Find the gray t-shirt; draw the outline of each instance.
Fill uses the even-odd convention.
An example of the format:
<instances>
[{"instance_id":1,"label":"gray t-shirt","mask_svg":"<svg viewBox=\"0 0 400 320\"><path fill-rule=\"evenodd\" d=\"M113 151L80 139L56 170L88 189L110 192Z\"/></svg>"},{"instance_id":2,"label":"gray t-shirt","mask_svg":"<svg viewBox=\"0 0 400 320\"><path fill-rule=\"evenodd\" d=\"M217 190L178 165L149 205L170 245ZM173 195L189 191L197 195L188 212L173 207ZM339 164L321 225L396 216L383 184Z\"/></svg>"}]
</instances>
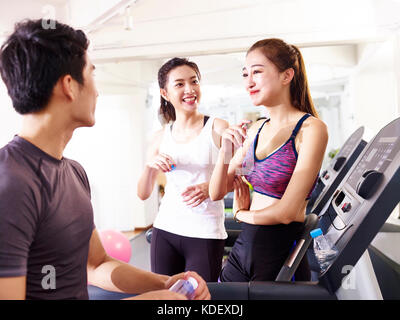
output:
<instances>
[{"instance_id":1,"label":"gray t-shirt","mask_svg":"<svg viewBox=\"0 0 400 320\"><path fill-rule=\"evenodd\" d=\"M27 276L26 299L88 299L87 282L87 262L90 238L94 229L93 211L90 199L90 186L84 169L75 161L65 158L59 160L52 157L21 137L15 136L13 140L0 150L0 277L8 277Z\"/></svg>"}]
</instances>

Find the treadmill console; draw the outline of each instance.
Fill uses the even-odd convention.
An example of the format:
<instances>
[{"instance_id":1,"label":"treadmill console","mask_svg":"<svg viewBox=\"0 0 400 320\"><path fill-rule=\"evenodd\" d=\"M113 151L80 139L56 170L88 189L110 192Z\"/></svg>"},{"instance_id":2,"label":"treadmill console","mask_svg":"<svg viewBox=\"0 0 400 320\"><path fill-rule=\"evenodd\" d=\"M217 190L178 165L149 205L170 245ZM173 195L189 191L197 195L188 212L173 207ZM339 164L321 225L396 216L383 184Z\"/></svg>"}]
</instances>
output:
<instances>
[{"instance_id":1,"label":"treadmill console","mask_svg":"<svg viewBox=\"0 0 400 320\"><path fill-rule=\"evenodd\" d=\"M341 149L331 162L329 166L326 171L321 174L321 179L324 184L327 185L332 181L348 159L351 154L352 154L359 144L362 138L364 131L364 127L360 127L350 136Z\"/></svg>"},{"instance_id":2,"label":"treadmill console","mask_svg":"<svg viewBox=\"0 0 400 320\"><path fill-rule=\"evenodd\" d=\"M341 189L336 190L331 203L337 215L332 222L331 228L335 228L337 231L344 230L350 227L354 215L361 204L365 201L371 199L374 195L377 189L385 179L385 171L392 162L400 150L400 135L399 128L392 128L392 129L385 127L366 148L357 163L350 170L346 180ZM337 242L341 235L341 232L335 232L335 236L329 236L333 242Z\"/></svg>"},{"instance_id":3,"label":"treadmill console","mask_svg":"<svg viewBox=\"0 0 400 320\"><path fill-rule=\"evenodd\" d=\"M362 151L367 143L362 138L364 131L364 127L360 127L350 136L344 144L339 152L330 163L326 170L321 174L314 192L316 195L314 202L311 198L309 204L312 209L310 211L318 215L323 211L325 206L329 204L329 202L332 197L334 192Z\"/></svg>"},{"instance_id":4,"label":"treadmill console","mask_svg":"<svg viewBox=\"0 0 400 320\"><path fill-rule=\"evenodd\" d=\"M382 128L363 150L337 188L327 208L321 214L319 221L323 220L325 228L324 235L338 248L338 254L325 271L318 277L333 293L340 287L345 276L342 271L344 266L355 266L400 200L400 118L397 118Z\"/></svg>"}]
</instances>

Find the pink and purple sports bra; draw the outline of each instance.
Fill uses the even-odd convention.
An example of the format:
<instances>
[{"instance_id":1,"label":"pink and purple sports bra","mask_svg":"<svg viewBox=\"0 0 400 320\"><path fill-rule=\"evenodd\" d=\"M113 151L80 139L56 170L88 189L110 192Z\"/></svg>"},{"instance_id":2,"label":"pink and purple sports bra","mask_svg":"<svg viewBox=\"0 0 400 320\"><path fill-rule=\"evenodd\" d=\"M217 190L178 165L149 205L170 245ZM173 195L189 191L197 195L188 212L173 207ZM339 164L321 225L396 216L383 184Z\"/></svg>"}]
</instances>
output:
<instances>
[{"instance_id":1,"label":"pink and purple sports bra","mask_svg":"<svg viewBox=\"0 0 400 320\"><path fill-rule=\"evenodd\" d=\"M257 159L256 154L256 149L260 132L263 127L270 119L267 119L260 127L246 155L242 164L242 169L245 173L244 176L246 179L252 186L255 192L260 193L275 198L281 199L288 185L297 162L298 155L295 146L295 138L302 124L311 114L305 114L297 123L289 139L278 149L264 159ZM306 199L306 200L310 199L315 183L314 184Z\"/></svg>"}]
</instances>

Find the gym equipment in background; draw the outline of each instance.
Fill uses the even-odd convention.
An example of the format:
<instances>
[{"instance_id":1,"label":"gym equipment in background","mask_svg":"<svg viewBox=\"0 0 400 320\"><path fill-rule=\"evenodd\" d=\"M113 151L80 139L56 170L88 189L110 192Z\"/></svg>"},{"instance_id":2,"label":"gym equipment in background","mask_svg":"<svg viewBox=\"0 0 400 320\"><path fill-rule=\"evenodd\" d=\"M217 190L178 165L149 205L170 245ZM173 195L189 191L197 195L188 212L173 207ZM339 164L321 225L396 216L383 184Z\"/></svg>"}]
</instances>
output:
<instances>
[{"instance_id":1,"label":"gym equipment in background","mask_svg":"<svg viewBox=\"0 0 400 320\"><path fill-rule=\"evenodd\" d=\"M338 254L328 267L324 273L320 274L317 281L312 282L268 281L262 282L258 281L246 283L237 282L227 283L208 283L212 297L217 300L222 299L228 300L239 299L382 299L381 293L367 249L400 200L400 133L400 117L382 128L374 138L367 144L334 193L332 199L320 215L320 220L326 220L324 234L338 248ZM296 259L301 260L305 250L296 253Z\"/></svg>"},{"instance_id":2,"label":"gym equipment in background","mask_svg":"<svg viewBox=\"0 0 400 320\"><path fill-rule=\"evenodd\" d=\"M325 170L323 171L318 179L316 186L307 205L307 213L312 212L318 215L329 201L337 187L360 154L366 145L368 143L362 139L364 131L364 127L360 127L348 138L334 158L331 160Z\"/></svg>"}]
</instances>

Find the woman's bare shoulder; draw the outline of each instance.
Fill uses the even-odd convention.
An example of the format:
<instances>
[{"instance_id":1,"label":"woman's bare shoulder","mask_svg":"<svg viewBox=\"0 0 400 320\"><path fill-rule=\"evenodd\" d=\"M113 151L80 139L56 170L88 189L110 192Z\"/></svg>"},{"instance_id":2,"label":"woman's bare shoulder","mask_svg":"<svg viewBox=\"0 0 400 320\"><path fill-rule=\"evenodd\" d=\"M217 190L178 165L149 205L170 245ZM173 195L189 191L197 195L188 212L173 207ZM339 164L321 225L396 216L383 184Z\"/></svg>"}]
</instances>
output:
<instances>
[{"instance_id":1,"label":"woman's bare shoulder","mask_svg":"<svg viewBox=\"0 0 400 320\"><path fill-rule=\"evenodd\" d=\"M306 119L304 123L304 130L302 130L308 134L323 134L328 132L328 130L327 126L324 121L316 117L310 117Z\"/></svg>"},{"instance_id":2,"label":"woman's bare shoulder","mask_svg":"<svg viewBox=\"0 0 400 320\"><path fill-rule=\"evenodd\" d=\"M214 125L214 131L220 135L222 135L222 134L226 128L227 129L229 126L229 122L225 120L218 118L216 118L215 117L213 127Z\"/></svg>"},{"instance_id":3,"label":"woman's bare shoulder","mask_svg":"<svg viewBox=\"0 0 400 320\"><path fill-rule=\"evenodd\" d=\"M163 138L165 130L165 126L163 126L163 127L157 130L150 135L148 141L148 147L153 150L158 150L159 147Z\"/></svg>"}]
</instances>

